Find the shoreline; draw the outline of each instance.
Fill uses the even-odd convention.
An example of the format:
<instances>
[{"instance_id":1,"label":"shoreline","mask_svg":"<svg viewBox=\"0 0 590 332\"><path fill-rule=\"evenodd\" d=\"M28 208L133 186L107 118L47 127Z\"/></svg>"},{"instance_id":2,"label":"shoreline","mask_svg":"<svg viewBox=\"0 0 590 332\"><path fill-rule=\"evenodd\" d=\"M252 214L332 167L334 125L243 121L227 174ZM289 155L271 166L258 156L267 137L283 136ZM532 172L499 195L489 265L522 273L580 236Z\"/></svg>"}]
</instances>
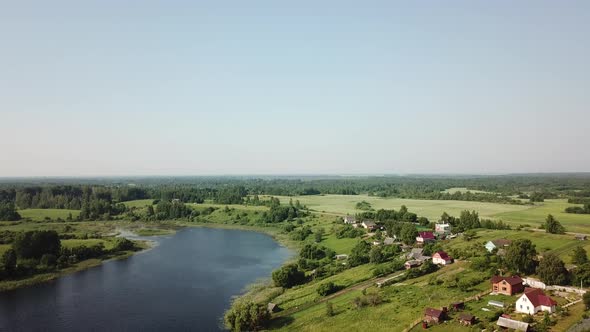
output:
<instances>
[{"instance_id":1,"label":"shoreline","mask_svg":"<svg viewBox=\"0 0 590 332\"><path fill-rule=\"evenodd\" d=\"M148 252L157 246L158 242L148 237L174 235L180 229L192 227L203 227L221 229L229 229L245 231L250 231L268 235L281 246L293 252L293 255L286 260L283 265L287 263L293 259L297 246L293 243L284 237L278 236L276 227L268 229L263 227L217 223L190 223L175 221L165 221L160 225L166 233L162 234L146 235L145 236L139 235L131 229L122 227L117 229L117 237L121 236L140 243L141 249L137 251L126 251L116 255L103 258L93 258L79 262L75 266L71 266L59 271L44 273L33 275L27 278L15 280L7 280L0 282L0 293L12 291L53 281L59 278L99 266L109 261L126 259L138 254ZM245 286L243 292L234 296L233 299L238 299L248 294L248 290L254 285L259 284L258 281Z\"/></svg>"},{"instance_id":2,"label":"shoreline","mask_svg":"<svg viewBox=\"0 0 590 332\"><path fill-rule=\"evenodd\" d=\"M113 256L102 258L93 258L78 262L75 266L71 266L59 271L37 274L27 278L15 280L5 280L0 283L0 293L12 291L54 281L65 276L97 267L108 261L127 259L134 255L151 249L153 247L149 245L147 247L137 251L126 251Z\"/></svg>"}]
</instances>

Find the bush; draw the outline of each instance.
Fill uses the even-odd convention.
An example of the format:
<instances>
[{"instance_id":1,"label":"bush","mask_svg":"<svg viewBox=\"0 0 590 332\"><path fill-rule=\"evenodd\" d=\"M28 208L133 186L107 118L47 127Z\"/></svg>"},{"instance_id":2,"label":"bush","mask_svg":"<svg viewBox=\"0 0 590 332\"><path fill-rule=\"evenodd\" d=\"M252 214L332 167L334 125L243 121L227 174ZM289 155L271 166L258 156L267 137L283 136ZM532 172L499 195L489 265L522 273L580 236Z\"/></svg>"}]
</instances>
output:
<instances>
[{"instance_id":1,"label":"bush","mask_svg":"<svg viewBox=\"0 0 590 332\"><path fill-rule=\"evenodd\" d=\"M298 269L297 265L293 264L289 264L282 267L277 270L273 271L272 278L276 286L278 286L286 288L290 288L296 285L301 284L305 282L305 276L304 272Z\"/></svg>"},{"instance_id":2,"label":"bush","mask_svg":"<svg viewBox=\"0 0 590 332\"><path fill-rule=\"evenodd\" d=\"M114 253L115 252L122 251L134 250L135 246L133 242L125 238L120 237L122 238L117 238L116 242L113 248Z\"/></svg>"},{"instance_id":3,"label":"bush","mask_svg":"<svg viewBox=\"0 0 590 332\"><path fill-rule=\"evenodd\" d=\"M341 287L336 285L332 282L326 282L328 283L321 284L317 289L317 293L321 296L325 296L336 292L340 290L342 288Z\"/></svg>"},{"instance_id":4,"label":"bush","mask_svg":"<svg viewBox=\"0 0 590 332\"><path fill-rule=\"evenodd\" d=\"M329 318L330 317L335 315L332 303L328 302L326 302L326 314Z\"/></svg>"},{"instance_id":5,"label":"bush","mask_svg":"<svg viewBox=\"0 0 590 332\"><path fill-rule=\"evenodd\" d=\"M267 323L270 318L270 314L267 309L263 305L250 302L238 301L233 303L230 309L225 313L224 320L226 328L232 331L256 331L262 328Z\"/></svg>"},{"instance_id":6,"label":"bush","mask_svg":"<svg viewBox=\"0 0 590 332\"><path fill-rule=\"evenodd\" d=\"M56 264L57 258L55 255L51 254L45 254L41 257L40 264L46 267L54 267Z\"/></svg>"}]
</instances>

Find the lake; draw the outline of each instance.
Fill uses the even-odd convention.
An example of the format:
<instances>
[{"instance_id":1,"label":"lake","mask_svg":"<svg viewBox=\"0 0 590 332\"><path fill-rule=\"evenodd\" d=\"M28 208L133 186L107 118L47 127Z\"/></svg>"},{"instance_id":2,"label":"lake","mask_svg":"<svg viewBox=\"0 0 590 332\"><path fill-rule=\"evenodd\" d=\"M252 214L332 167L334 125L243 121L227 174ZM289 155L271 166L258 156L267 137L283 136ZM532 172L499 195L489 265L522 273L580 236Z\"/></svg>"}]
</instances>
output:
<instances>
[{"instance_id":1,"label":"lake","mask_svg":"<svg viewBox=\"0 0 590 332\"><path fill-rule=\"evenodd\" d=\"M0 293L0 330L17 331L220 331L223 313L230 305L232 297L241 293L247 285L261 278L266 278L290 256L290 251L280 245L267 235L248 231L205 228L186 228L171 236L148 238L158 241L157 247L124 260L104 262L101 266L60 278L52 282L8 292Z\"/></svg>"}]
</instances>

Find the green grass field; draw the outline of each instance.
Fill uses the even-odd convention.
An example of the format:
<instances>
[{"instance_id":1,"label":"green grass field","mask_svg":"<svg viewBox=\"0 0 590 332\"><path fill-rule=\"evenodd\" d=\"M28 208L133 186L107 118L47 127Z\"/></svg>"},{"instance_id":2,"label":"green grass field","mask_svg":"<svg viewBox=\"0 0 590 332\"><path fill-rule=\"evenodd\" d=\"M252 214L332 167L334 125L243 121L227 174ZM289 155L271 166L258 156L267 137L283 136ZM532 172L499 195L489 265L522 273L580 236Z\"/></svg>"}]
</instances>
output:
<instances>
[{"instance_id":1,"label":"green grass field","mask_svg":"<svg viewBox=\"0 0 590 332\"><path fill-rule=\"evenodd\" d=\"M135 200L123 202L124 205L129 208L135 207L136 208L140 208L145 207L149 205L152 205L154 200L152 199L143 199L141 200Z\"/></svg>"},{"instance_id":2,"label":"green grass field","mask_svg":"<svg viewBox=\"0 0 590 332\"><path fill-rule=\"evenodd\" d=\"M49 218L53 220L60 218L64 220L68 217L71 212L73 218L77 218L81 211L77 210L55 209L25 209L23 210L19 210L18 212L23 219L29 218L33 221L42 221L46 219L44 218Z\"/></svg>"},{"instance_id":3,"label":"green grass field","mask_svg":"<svg viewBox=\"0 0 590 332\"><path fill-rule=\"evenodd\" d=\"M590 215L570 214L563 212L566 207L574 205L564 200L551 200L533 205L515 205L479 202L457 201L425 200L371 197L366 195L316 195L312 196L279 197L284 204L292 198L299 201L303 204L316 211L337 215L355 214L361 211L355 209L356 202L368 201L374 209L398 209L405 204L410 211L426 217L433 221L437 221L441 214L445 212L458 217L462 210L474 210L478 212L480 217L501 220L511 225L516 226L523 224L528 224L535 228L544 223L547 214L552 214L563 224L567 231L573 232L590 233Z\"/></svg>"},{"instance_id":4,"label":"green grass field","mask_svg":"<svg viewBox=\"0 0 590 332\"><path fill-rule=\"evenodd\" d=\"M537 252L541 254L548 252L554 253L558 255L568 264L571 260L571 253L576 246L584 246L586 250L590 250L590 244L586 241L582 242L574 239L573 235L564 235L550 234L543 232L520 230L522 231L510 230L489 230L481 229L477 231L477 238L470 241L466 241L461 237L451 240L443 241L443 245L445 249L458 248L465 248L476 243L482 245L490 240L503 238L512 240L521 239L530 239L536 246Z\"/></svg>"},{"instance_id":5,"label":"green grass field","mask_svg":"<svg viewBox=\"0 0 590 332\"><path fill-rule=\"evenodd\" d=\"M330 300L334 307L335 317L326 317L326 303L320 303L286 317L274 321L271 330L292 331L400 331L409 326L410 323L421 317L425 307L439 307L485 290L490 285L487 280L476 286L470 291L464 292L456 288L448 288L437 285L429 285L428 280L434 277L443 277L460 273L462 277L474 277L480 274L466 269L463 264L454 264L432 274L378 289L372 286L368 288L367 293L377 292L383 297L383 303L374 307L354 308L352 302L355 297L361 296L361 290L354 290L346 294ZM315 290L316 284L297 289L298 293L308 293L303 289L311 287ZM339 284L339 275L332 277L334 282ZM308 300L318 298L317 294L309 295ZM291 296L290 292L281 297Z\"/></svg>"}]
</instances>

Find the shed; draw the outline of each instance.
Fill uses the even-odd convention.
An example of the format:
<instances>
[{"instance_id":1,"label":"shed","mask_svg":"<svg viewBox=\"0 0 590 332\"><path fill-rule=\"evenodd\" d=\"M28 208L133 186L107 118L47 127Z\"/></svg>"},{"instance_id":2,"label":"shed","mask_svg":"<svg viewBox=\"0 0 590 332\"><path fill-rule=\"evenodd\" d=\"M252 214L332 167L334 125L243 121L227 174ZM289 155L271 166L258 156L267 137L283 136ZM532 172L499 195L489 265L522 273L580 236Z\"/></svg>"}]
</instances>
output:
<instances>
[{"instance_id":1,"label":"shed","mask_svg":"<svg viewBox=\"0 0 590 332\"><path fill-rule=\"evenodd\" d=\"M451 308L453 308L453 309L458 311L464 308L464 302L453 302L455 303L451 303Z\"/></svg>"},{"instance_id":2,"label":"shed","mask_svg":"<svg viewBox=\"0 0 590 332\"><path fill-rule=\"evenodd\" d=\"M438 323L444 320L446 310L443 307L443 310L440 310L432 308L426 308L424 314L424 321L429 322Z\"/></svg>"},{"instance_id":3,"label":"shed","mask_svg":"<svg viewBox=\"0 0 590 332\"><path fill-rule=\"evenodd\" d=\"M472 315L468 313L461 313L458 317L459 323L462 325L466 326L470 326L474 324L475 322L475 316Z\"/></svg>"},{"instance_id":4,"label":"shed","mask_svg":"<svg viewBox=\"0 0 590 332\"><path fill-rule=\"evenodd\" d=\"M587 236L583 234L576 234L575 239L578 240L583 241L587 239Z\"/></svg>"},{"instance_id":5,"label":"shed","mask_svg":"<svg viewBox=\"0 0 590 332\"><path fill-rule=\"evenodd\" d=\"M279 308L277 304L270 302L272 303L268 303L267 308L268 312L271 313L278 312L279 310Z\"/></svg>"},{"instance_id":6,"label":"shed","mask_svg":"<svg viewBox=\"0 0 590 332\"><path fill-rule=\"evenodd\" d=\"M499 317L498 322L497 320L497 325L503 329L509 329L519 331L523 331L525 332L529 330L529 324L524 322L514 320L503 317Z\"/></svg>"},{"instance_id":7,"label":"shed","mask_svg":"<svg viewBox=\"0 0 590 332\"><path fill-rule=\"evenodd\" d=\"M491 299L488 303L489 306L492 306L500 308L504 308L504 306L505 306L503 302L496 301L492 300Z\"/></svg>"}]
</instances>

